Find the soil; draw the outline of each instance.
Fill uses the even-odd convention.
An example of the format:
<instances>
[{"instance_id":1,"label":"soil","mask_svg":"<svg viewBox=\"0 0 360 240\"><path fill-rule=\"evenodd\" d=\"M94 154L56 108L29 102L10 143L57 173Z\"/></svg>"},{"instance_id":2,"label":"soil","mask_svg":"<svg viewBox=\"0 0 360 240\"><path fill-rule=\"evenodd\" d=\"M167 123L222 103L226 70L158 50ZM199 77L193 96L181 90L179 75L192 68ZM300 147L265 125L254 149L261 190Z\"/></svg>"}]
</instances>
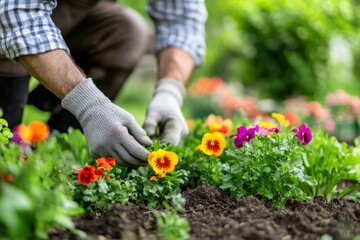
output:
<instances>
[{"instance_id":1,"label":"soil","mask_svg":"<svg viewBox=\"0 0 360 240\"><path fill-rule=\"evenodd\" d=\"M246 239L250 240L273 239L280 240L301 239L319 239L325 234L331 235L335 239L345 240L354 238L355 234L360 234L360 203L351 202L345 199L340 200L336 199L329 203L322 197L315 198L312 202L304 203L296 201L288 201L284 210L269 203L261 202L255 197L246 197L238 201L232 198L224 191L216 187L200 186L194 189L184 191L182 196L186 198L185 209L180 215L188 220L191 228L190 239L195 240L216 239L237 240ZM88 235L87 239L96 239L100 240L111 239L124 239L128 240L137 239L159 239L156 235L156 221L150 209L141 204L128 203L127 205L114 204L105 214L87 214L74 218L77 228L85 231ZM66 231L57 229L52 235L50 239L78 239L78 237Z\"/></svg>"}]
</instances>

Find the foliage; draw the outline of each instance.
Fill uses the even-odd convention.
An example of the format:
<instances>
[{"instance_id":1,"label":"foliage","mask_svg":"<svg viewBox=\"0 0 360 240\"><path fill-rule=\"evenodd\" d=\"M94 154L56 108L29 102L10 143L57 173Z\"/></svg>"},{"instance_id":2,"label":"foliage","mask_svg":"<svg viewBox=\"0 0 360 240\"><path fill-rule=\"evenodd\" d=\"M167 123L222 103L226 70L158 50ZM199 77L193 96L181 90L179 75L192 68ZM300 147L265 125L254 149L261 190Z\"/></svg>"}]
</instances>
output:
<instances>
[{"instance_id":1,"label":"foliage","mask_svg":"<svg viewBox=\"0 0 360 240\"><path fill-rule=\"evenodd\" d=\"M83 208L91 212L104 211L108 209L112 204L116 203L125 204L129 200L130 196L134 193L136 184L126 178L127 171L126 168L121 168L115 165L112 170L108 174L109 178L102 178L95 182L85 186L80 184L75 173L72 179L72 184L71 188L74 193L74 200L78 202Z\"/></svg>"},{"instance_id":2,"label":"foliage","mask_svg":"<svg viewBox=\"0 0 360 240\"><path fill-rule=\"evenodd\" d=\"M298 140L295 133L290 132L287 128L282 128L281 132L277 134L262 136L258 136L246 143L239 149L229 148L225 153L226 157L226 161L229 165L229 169L223 173L221 188L229 190L232 195L237 198L252 195L257 197L261 200L269 200L278 205L283 206L288 199L296 199L301 201L310 200L309 196L301 189L301 185L312 185L313 183L308 175L304 174L304 169L303 162L305 155L305 149Z\"/></svg>"},{"instance_id":3,"label":"foliage","mask_svg":"<svg viewBox=\"0 0 360 240\"><path fill-rule=\"evenodd\" d=\"M108 209L113 204L117 202L123 204L129 201L146 203L149 207L154 207L160 203L165 202L172 202L175 196L180 193L181 185L184 184L187 179L188 171L181 169L166 173L166 175L152 180L154 176L155 172L149 165L137 168L138 169L130 169L116 165L114 165L111 169L106 172L107 177L104 177L85 186L80 184L74 173L72 180L72 188L75 194L74 198L86 209L91 211L104 210ZM180 148L169 144L161 144L158 140L154 140L153 145L149 147L149 151L155 151L161 149L178 153L179 157L182 156Z\"/></svg>"},{"instance_id":4,"label":"foliage","mask_svg":"<svg viewBox=\"0 0 360 240\"><path fill-rule=\"evenodd\" d=\"M92 161L92 158L89 153L88 148L87 142L85 136L79 129L75 129L69 128L67 133L58 133L53 132L53 137L57 137L59 144L62 148L68 152L71 152L72 156L73 159L80 164L83 165Z\"/></svg>"},{"instance_id":5,"label":"foliage","mask_svg":"<svg viewBox=\"0 0 360 240\"><path fill-rule=\"evenodd\" d=\"M360 160L359 139L356 140L356 147L349 146L345 143L340 143L334 136L329 136L325 133L321 131L317 131L314 136L313 143L309 145L305 159L305 173L311 176L313 180L317 183L310 187L303 188L304 191L308 193L311 197L318 196L324 196L329 202L334 198L341 198L357 191L360 186ZM339 184L344 180L352 181L354 183L342 188Z\"/></svg>"},{"instance_id":6,"label":"foliage","mask_svg":"<svg viewBox=\"0 0 360 240\"><path fill-rule=\"evenodd\" d=\"M204 184L209 186L214 185L219 185L223 169L227 167L226 165L223 165L219 157L209 156L205 154L200 151L196 150L201 143L201 139L203 135L209 131L208 127L204 126L204 121L201 119L197 119L194 121L194 125L191 129L188 135L184 140L181 145L184 152L184 156L183 161L180 161L179 168L189 170L189 178L188 185L193 188L200 185Z\"/></svg>"},{"instance_id":7,"label":"foliage","mask_svg":"<svg viewBox=\"0 0 360 240\"><path fill-rule=\"evenodd\" d=\"M167 206L165 210L165 211L152 210L155 216L157 225L157 236L169 240L181 240L190 238L189 234L190 228L189 223L186 218L180 217L177 213L176 211L180 209L175 208L172 210Z\"/></svg>"},{"instance_id":8,"label":"foliage","mask_svg":"<svg viewBox=\"0 0 360 240\"><path fill-rule=\"evenodd\" d=\"M13 134L12 134L10 129L8 128L8 124L6 120L1 118L0 119L0 144L4 144L9 143L9 139L12 138Z\"/></svg>"},{"instance_id":9,"label":"foliage","mask_svg":"<svg viewBox=\"0 0 360 240\"><path fill-rule=\"evenodd\" d=\"M224 2L219 1L212 6L209 5L209 21L207 29L208 43L206 65L200 69L199 75L212 76L219 76L229 81L236 80L241 81L250 92L255 91L259 97L270 97L278 99L296 95L304 95L314 98L324 94L330 89L338 88L340 83L354 93L358 92L359 85L355 79L358 73L354 70L356 64L352 65L352 54L358 56L358 6L350 0L313 1L289 0L275 1L271 0L241 1L232 0ZM350 48L345 51L348 55L342 58L337 55L332 57L333 47L339 47ZM216 9L217 13L212 13L212 8Z\"/></svg>"},{"instance_id":10,"label":"foliage","mask_svg":"<svg viewBox=\"0 0 360 240\"><path fill-rule=\"evenodd\" d=\"M188 171L181 169L171 172L166 174L166 177L158 179L158 181L150 181L150 177L154 174L153 170L148 166L144 167L141 167L136 170L132 170L129 175L129 179L135 183L135 187L136 189L132 196L132 200L136 202L145 202L148 206L153 207L160 203L165 202L171 202L174 196L181 193L181 185L184 184L187 179Z\"/></svg>"},{"instance_id":11,"label":"foliage","mask_svg":"<svg viewBox=\"0 0 360 240\"><path fill-rule=\"evenodd\" d=\"M55 138L47 142L37 144L37 149L36 153L30 153L24 158L21 147L12 143L5 145L0 145L0 156L2 160L0 164L0 205L0 231L5 239L47 239L49 233L55 227L64 227L79 233L75 228L71 218L72 216L81 214L83 210L77 203L73 201L69 191L67 189L67 174L71 168L71 162L64 160L61 147L57 143Z\"/></svg>"}]
</instances>

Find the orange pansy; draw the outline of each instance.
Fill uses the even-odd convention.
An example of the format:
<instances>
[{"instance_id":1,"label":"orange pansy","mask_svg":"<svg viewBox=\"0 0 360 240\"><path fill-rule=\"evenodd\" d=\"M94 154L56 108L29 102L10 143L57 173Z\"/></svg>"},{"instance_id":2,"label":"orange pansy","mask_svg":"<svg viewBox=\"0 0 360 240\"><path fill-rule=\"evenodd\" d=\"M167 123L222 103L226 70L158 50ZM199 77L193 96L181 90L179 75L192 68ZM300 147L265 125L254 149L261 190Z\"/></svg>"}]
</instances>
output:
<instances>
[{"instance_id":1,"label":"orange pansy","mask_svg":"<svg viewBox=\"0 0 360 240\"><path fill-rule=\"evenodd\" d=\"M100 168L103 168L105 170L111 170L113 168L107 160L106 158L102 157L100 159L99 157L96 161L96 166Z\"/></svg>"},{"instance_id":2,"label":"orange pansy","mask_svg":"<svg viewBox=\"0 0 360 240\"><path fill-rule=\"evenodd\" d=\"M17 127L17 131L21 139L25 142L33 144L39 142L44 141L49 135L50 130L48 125L42 122L38 121L33 121L27 126L23 124L21 124Z\"/></svg>"},{"instance_id":3,"label":"orange pansy","mask_svg":"<svg viewBox=\"0 0 360 240\"><path fill-rule=\"evenodd\" d=\"M156 176L151 176L150 179L150 181L158 182L158 180Z\"/></svg>"}]
</instances>

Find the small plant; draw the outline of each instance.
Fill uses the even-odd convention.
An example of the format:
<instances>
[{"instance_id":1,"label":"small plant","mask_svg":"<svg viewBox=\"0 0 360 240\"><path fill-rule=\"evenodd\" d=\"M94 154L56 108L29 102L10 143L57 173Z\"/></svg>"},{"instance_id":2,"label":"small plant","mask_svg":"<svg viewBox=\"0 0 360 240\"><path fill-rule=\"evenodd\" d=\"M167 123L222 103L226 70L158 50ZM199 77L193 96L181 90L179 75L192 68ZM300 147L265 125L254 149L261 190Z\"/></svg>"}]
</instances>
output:
<instances>
[{"instance_id":1,"label":"small plant","mask_svg":"<svg viewBox=\"0 0 360 240\"><path fill-rule=\"evenodd\" d=\"M74 184L72 188L74 192L74 199L86 209L90 211L103 211L108 209L111 204L118 203L125 204L134 192L136 187L135 183L126 178L128 169L119 167L115 162L115 159L111 158L98 158L96 161L95 166L91 165L86 165L77 171L76 179L74 175Z\"/></svg>"},{"instance_id":2,"label":"small plant","mask_svg":"<svg viewBox=\"0 0 360 240\"><path fill-rule=\"evenodd\" d=\"M13 136L12 132L11 131L8 127L8 124L6 120L1 118L0 119L0 144L5 144L9 143L9 138L10 140Z\"/></svg>"},{"instance_id":3,"label":"small plant","mask_svg":"<svg viewBox=\"0 0 360 240\"><path fill-rule=\"evenodd\" d=\"M187 179L188 172L182 169L175 171L175 167L179 160L178 154L170 150L179 152L181 149L171 145L162 145L159 141L155 140L152 146L149 148L151 152L148 157L149 165L130 170L130 169L116 165L115 159L111 158L99 158L94 165L86 165L77 172L77 179L74 178L75 183L72 187L75 193L75 199L88 210L104 210L108 209L110 205L116 202L123 204L130 200L136 202L143 202L153 207L164 201L170 201L176 195L180 193L180 187Z\"/></svg>"},{"instance_id":4,"label":"small plant","mask_svg":"<svg viewBox=\"0 0 360 240\"><path fill-rule=\"evenodd\" d=\"M256 196L261 200L268 200L283 207L288 199L296 199L302 201L310 199L301 188L302 185L313 185L311 178L304 173L304 168L303 164L305 151L303 145L307 144L311 139L311 131L304 125L300 126L299 130L294 130L291 132L285 127L281 132L279 127L270 123L260 122L259 125L253 125L248 128L244 126L239 127L237 133L233 135L235 148L230 148L225 151L224 160L229 164L229 168L224 173L220 187L230 191L231 195L237 198L250 195Z\"/></svg>"},{"instance_id":5,"label":"small plant","mask_svg":"<svg viewBox=\"0 0 360 240\"><path fill-rule=\"evenodd\" d=\"M184 240L189 238L190 237L189 233L190 229L189 223L186 218L180 217L177 213L178 208L175 207L171 210L169 206L166 204L162 204L166 207L165 211L163 211L153 210L154 215L155 215L157 226L156 232L158 236L164 239L169 240Z\"/></svg>"},{"instance_id":6,"label":"small plant","mask_svg":"<svg viewBox=\"0 0 360 240\"><path fill-rule=\"evenodd\" d=\"M73 162L68 160L55 138L36 144L36 151L28 153L26 158L23 157L23 152L21 146L11 143L6 145L0 144L0 187L0 228L1 236L6 239L47 239L50 232L56 227L63 227L80 234L73 224L71 217L83 213L83 209L73 200L70 192L67 188L67 174L70 170Z\"/></svg>"},{"instance_id":7,"label":"small plant","mask_svg":"<svg viewBox=\"0 0 360 240\"><path fill-rule=\"evenodd\" d=\"M354 147L350 147L345 143L340 143L336 138L318 130L314 136L314 140L307 150L305 161L305 173L311 176L315 180L316 184L303 188L311 197L320 196L326 197L327 201L331 201L334 198L341 198L357 191L360 186L360 173L359 168L360 164L359 139L355 140L356 146ZM339 185L344 179L353 183L342 189Z\"/></svg>"}]
</instances>

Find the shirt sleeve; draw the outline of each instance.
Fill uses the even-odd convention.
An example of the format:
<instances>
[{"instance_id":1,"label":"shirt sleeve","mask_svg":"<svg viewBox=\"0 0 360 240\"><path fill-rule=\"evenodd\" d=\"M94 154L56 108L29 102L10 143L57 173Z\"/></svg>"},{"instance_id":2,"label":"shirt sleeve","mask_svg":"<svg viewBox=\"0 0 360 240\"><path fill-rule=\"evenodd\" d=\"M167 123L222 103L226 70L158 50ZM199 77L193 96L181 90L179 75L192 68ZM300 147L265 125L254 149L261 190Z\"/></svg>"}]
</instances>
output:
<instances>
[{"instance_id":1,"label":"shirt sleeve","mask_svg":"<svg viewBox=\"0 0 360 240\"><path fill-rule=\"evenodd\" d=\"M207 11L205 5L204 0L149 0L148 13L154 23L156 32L155 47L156 54L157 53L165 48L173 46L181 48L190 54L193 58L197 66L203 63L206 49L205 40L205 24L207 17Z\"/></svg>"},{"instance_id":2,"label":"shirt sleeve","mask_svg":"<svg viewBox=\"0 0 360 240\"><path fill-rule=\"evenodd\" d=\"M56 0L8 0L6 1L0 1L0 53L8 58L13 59L23 55L38 54L57 49L63 49L68 52L69 52L68 48L62 36L60 31L53 22L51 18L52 9L56 7Z\"/></svg>"}]
</instances>

